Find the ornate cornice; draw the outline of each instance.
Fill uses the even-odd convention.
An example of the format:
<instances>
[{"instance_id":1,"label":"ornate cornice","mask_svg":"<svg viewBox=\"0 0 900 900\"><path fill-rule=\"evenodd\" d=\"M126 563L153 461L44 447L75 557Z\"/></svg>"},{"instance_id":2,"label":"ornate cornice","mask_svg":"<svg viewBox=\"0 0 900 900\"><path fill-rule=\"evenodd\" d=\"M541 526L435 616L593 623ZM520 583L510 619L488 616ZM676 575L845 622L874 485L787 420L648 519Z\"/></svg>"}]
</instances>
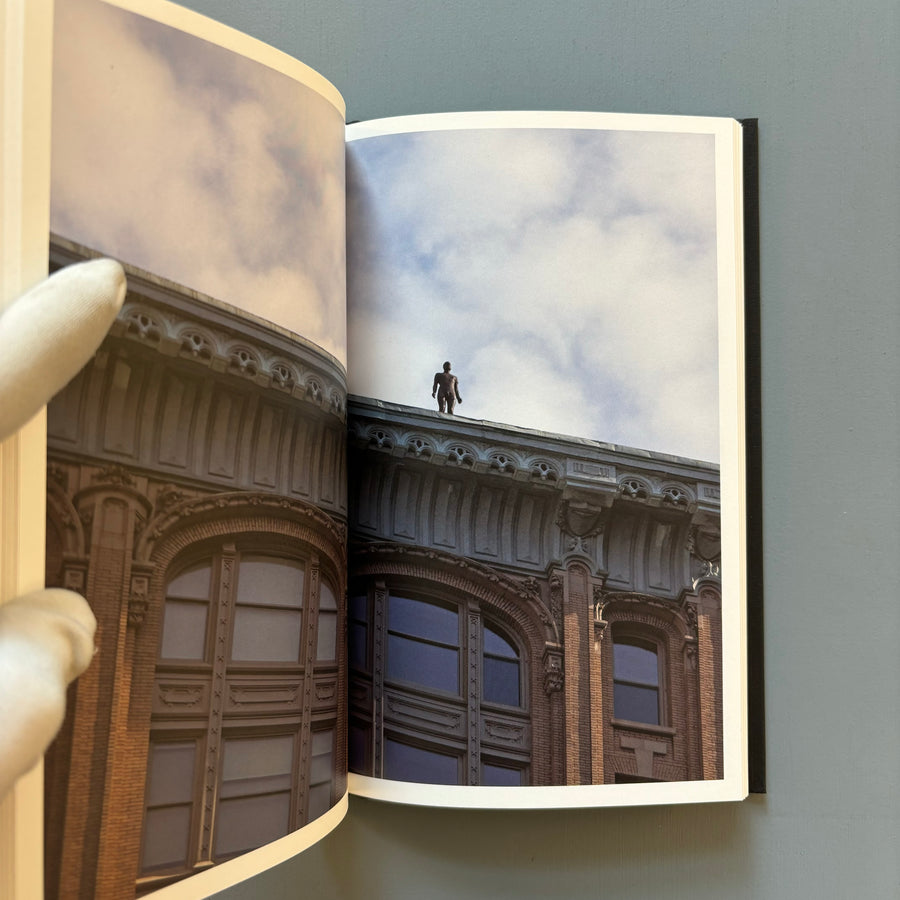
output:
<instances>
[{"instance_id":1,"label":"ornate cornice","mask_svg":"<svg viewBox=\"0 0 900 900\"><path fill-rule=\"evenodd\" d=\"M191 310L168 310L130 292L110 333L110 337L130 341L155 350L168 358L175 357L189 364L206 368L218 374L250 382L259 387L314 405L344 421L346 417L346 382L342 372L323 352L318 360L306 346L298 345L304 352L295 352L282 340L275 343L268 338L263 328L211 326L200 302Z\"/></svg>"},{"instance_id":2,"label":"ornate cornice","mask_svg":"<svg viewBox=\"0 0 900 900\"><path fill-rule=\"evenodd\" d=\"M293 334L256 316L125 263L128 291L122 309L112 327L105 346L124 341L158 353L167 359L177 358L185 365L205 368L224 377L231 377L317 407L343 422L346 418L346 370L331 354L301 336ZM95 251L54 235L51 241L51 263L56 266L97 256Z\"/></svg>"},{"instance_id":3,"label":"ornate cornice","mask_svg":"<svg viewBox=\"0 0 900 900\"><path fill-rule=\"evenodd\" d=\"M452 424L439 414L426 410L351 396L349 403L349 440L352 447L397 459L416 460L440 467L490 475L500 479L557 489L571 507L561 512L560 528L577 539L596 535L602 528L600 512L618 498L691 514L701 507L715 512L719 505L718 467L710 463L659 454L521 428L454 417ZM579 507L590 513L588 522L579 521Z\"/></svg>"}]
</instances>

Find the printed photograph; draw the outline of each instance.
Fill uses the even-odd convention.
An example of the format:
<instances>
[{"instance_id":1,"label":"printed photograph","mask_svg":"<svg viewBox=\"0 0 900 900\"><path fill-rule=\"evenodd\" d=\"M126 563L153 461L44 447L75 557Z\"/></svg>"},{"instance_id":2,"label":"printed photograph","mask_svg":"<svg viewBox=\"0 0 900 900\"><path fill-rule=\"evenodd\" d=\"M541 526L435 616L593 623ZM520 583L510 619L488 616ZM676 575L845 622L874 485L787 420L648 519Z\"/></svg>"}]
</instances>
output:
<instances>
[{"instance_id":1,"label":"printed photograph","mask_svg":"<svg viewBox=\"0 0 900 900\"><path fill-rule=\"evenodd\" d=\"M351 772L377 779L449 786L580 786L723 779L723 604L721 549L719 310L721 285L719 267L727 225L718 221L715 134L595 127L545 127L536 115L510 128L462 124L463 117L417 117L422 127L406 127L403 120L350 127L347 153L351 555L348 621ZM385 798L388 793L360 778L350 788Z\"/></svg>"},{"instance_id":2,"label":"printed photograph","mask_svg":"<svg viewBox=\"0 0 900 900\"><path fill-rule=\"evenodd\" d=\"M121 312L95 358L48 406L47 585L71 588L85 595L98 621L97 656L70 692L65 724L46 762L46 897L118 900L144 895L280 839L321 818L346 795L346 401L344 273L343 117L329 98L284 74L208 42L103 3L63 0L56 7L51 270L103 254L125 265L129 289Z\"/></svg>"}]
</instances>

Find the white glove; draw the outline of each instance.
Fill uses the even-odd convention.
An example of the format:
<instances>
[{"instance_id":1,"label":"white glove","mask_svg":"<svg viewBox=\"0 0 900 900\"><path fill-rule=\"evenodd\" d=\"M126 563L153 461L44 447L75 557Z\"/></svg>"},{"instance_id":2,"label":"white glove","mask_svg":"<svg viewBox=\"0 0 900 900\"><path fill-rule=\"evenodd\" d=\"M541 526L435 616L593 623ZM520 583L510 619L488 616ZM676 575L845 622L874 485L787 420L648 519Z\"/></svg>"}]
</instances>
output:
<instances>
[{"instance_id":1,"label":"white glove","mask_svg":"<svg viewBox=\"0 0 900 900\"><path fill-rule=\"evenodd\" d=\"M124 272L119 264L105 258L64 268L13 302L0 318L0 438L5 439L24 424L87 363L101 343L123 302L126 287ZM67 684L84 671L93 656L96 621L86 601L76 593L59 589L46 589L21 596L0 606L0 797L41 757L63 721Z\"/></svg>"}]
</instances>

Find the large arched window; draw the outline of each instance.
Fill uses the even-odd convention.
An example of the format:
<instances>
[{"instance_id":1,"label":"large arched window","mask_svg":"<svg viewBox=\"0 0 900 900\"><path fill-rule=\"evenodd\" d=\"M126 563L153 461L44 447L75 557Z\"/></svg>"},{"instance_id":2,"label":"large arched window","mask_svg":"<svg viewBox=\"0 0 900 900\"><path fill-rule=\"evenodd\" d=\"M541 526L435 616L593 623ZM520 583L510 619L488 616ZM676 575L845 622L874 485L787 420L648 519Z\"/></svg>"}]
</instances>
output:
<instances>
[{"instance_id":1,"label":"large arched window","mask_svg":"<svg viewBox=\"0 0 900 900\"><path fill-rule=\"evenodd\" d=\"M338 597L327 572L320 571L318 557L287 546L278 554L250 542L244 547L233 543L207 544L172 565L166 587L154 688L139 888L153 887L277 839L328 810L334 801L336 709L322 711L303 701L321 670L329 673L338 665Z\"/></svg>"},{"instance_id":2,"label":"large arched window","mask_svg":"<svg viewBox=\"0 0 900 900\"><path fill-rule=\"evenodd\" d=\"M492 610L471 596L437 595L406 583L383 589L370 585L367 591L351 597L349 614L351 697L366 698L355 703L351 721L351 770L396 780L446 784L528 784L529 778L530 744L526 667L521 642L505 623L494 620Z\"/></svg>"}]
</instances>

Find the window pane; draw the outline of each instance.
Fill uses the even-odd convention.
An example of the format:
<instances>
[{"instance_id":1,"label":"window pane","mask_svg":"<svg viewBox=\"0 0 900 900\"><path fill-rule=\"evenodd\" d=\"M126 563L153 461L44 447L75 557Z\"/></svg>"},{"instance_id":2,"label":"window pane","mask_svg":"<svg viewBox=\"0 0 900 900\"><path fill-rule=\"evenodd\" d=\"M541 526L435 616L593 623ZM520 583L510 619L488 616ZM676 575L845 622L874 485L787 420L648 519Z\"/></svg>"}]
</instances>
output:
<instances>
[{"instance_id":1,"label":"window pane","mask_svg":"<svg viewBox=\"0 0 900 900\"><path fill-rule=\"evenodd\" d=\"M615 718L650 724L659 724L659 710L658 691L654 688L648 688L625 684L614 683L614 712Z\"/></svg>"},{"instance_id":2,"label":"window pane","mask_svg":"<svg viewBox=\"0 0 900 900\"><path fill-rule=\"evenodd\" d=\"M426 638L430 640L457 646L459 642L458 612L454 609L449 609L430 603L401 597L389 596L388 630L402 632L408 635Z\"/></svg>"},{"instance_id":3,"label":"window pane","mask_svg":"<svg viewBox=\"0 0 900 900\"><path fill-rule=\"evenodd\" d=\"M170 581L167 590L167 596L185 599L200 599L205 600L209 597L211 578L211 565L206 562L187 569L175 578Z\"/></svg>"},{"instance_id":4,"label":"window pane","mask_svg":"<svg viewBox=\"0 0 900 900\"><path fill-rule=\"evenodd\" d=\"M517 661L513 661L485 656L483 663L483 699L488 702L498 703L513 706L520 706L520 700L519 665Z\"/></svg>"},{"instance_id":5,"label":"window pane","mask_svg":"<svg viewBox=\"0 0 900 900\"><path fill-rule=\"evenodd\" d=\"M334 737L333 730L314 732L312 736L312 756L310 770L310 784L319 784L331 780L334 773L333 760L333 749Z\"/></svg>"},{"instance_id":6,"label":"window pane","mask_svg":"<svg viewBox=\"0 0 900 900\"><path fill-rule=\"evenodd\" d=\"M241 558L238 575L237 604L246 604L289 607L298 609L302 607L303 598L304 568L301 563L280 559L245 555Z\"/></svg>"},{"instance_id":7,"label":"window pane","mask_svg":"<svg viewBox=\"0 0 900 900\"><path fill-rule=\"evenodd\" d=\"M216 822L215 855L220 858L256 848L286 835L289 831L290 792L262 796L224 799L219 802Z\"/></svg>"},{"instance_id":8,"label":"window pane","mask_svg":"<svg viewBox=\"0 0 900 900\"><path fill-rule=\"evenodd\" d=\"M486 763L482 763L482 784L492 786L520 786L522 783L522 773L520 769Z\"/></svg>"},{"instance_id":9,"label":"window pane","mask_svg":"<svg viewBox=\"0 0 900 900\"><path fill-rule=\"evenodd\" d=\"M146 872L152 869L182 867L187 864L190 822L192 809L190 803L178 806L148 810L145 817L142 852L142 871Z\"/></svg>"},{"instance_id":10,"label":"window pane","mask_svg":"<svg viewBox=\"0 0 900 900\"><path fill-rule=\"evenodd\" d=\"M265 661L298 662L300 658L301 611L243 607L235 608L232 659L238 661Z\"/></svg>"},{"instance_id":11,"label":"window pane","mask_svg":"<svg viewBox=\"0 0 900 900\"><path fill-rule=\"evenodd\" d=\"M331 807L331 782L322 784L311 786L309 791L307 823L327 812Z\"/></svg>"},{"instance_id":12,"label":"window pane","mask_svg":"<svg viewBox=\"0 0 900 900\"><path fill-rule=\"evenodd\" d=\"M337 610L337 602L333 590L326 580L320 581L320 589L319 610Z\"/></svg>"},{"instance_id":13,"label":"window pane","mask_svg":"<svg viewBox=\"0 0 900 900\"><path fill-rule=\"evenodd\" d=\"M151 744L148 768L149 774L147 793L147 806L155 806L180 803L191 800L193 789L195 743L181 743L167 744Z\"/></svg>"},{"instance_id":14,"label":"window pane","mask_svg":"<svg viewBox=\"0 0 900 900\"><path fill-rule=\"evenodd\" d=\"M164 868L182 867L187 865L193 797L195 756L195 742L182 742L173 743L151 743L148 764L147 807L143 830L141 865L142 871Z\"/></svg>"},{"instance_id":15,"label":"window pane","mask_svg":"<svg viewBox=\"0 0 900 900\"><path fill-rule=\"evenodd\" d=\"M317 651L316 656L317 660L332 660L336 659L337 612L329 610L320 610L317 625Z\"/></svg>"},{"instance_id":16,"label":"window pane","mask_svg":"<svg viewBox=\"0 0 900 900\"><path fill-rule=\"evenodd\" d=\"M349 599L348 604L348 615L350 619L362 622L366 622L368 618L368 598L364 595L360 596L354 596Z\"/></svg>"},{"instance_id":17,"label":"window pane","mask_svg":"<svg viewBox=\"0 0 900 900\"><path fill-rule=\"evenodd\" d=\"M518 659L518 652L510 643L486 625L483 630L484 634L484 652L496 656L514 659Z\"/></svg>"},{"instance_id":18,"label":"window pane","mask_svg":"<svg viewBox=\"0 0 900 900\"><path fill-rule=\"evenodd\" d=\"M349 729L348 752L348 766L350 770L362 774L371 774L370 761L371 727L351 723Z\"/></svg>"},{"instance_id":19,"label":"window pane","mask_svg":"<svg viewBox=\"0 0 900 900\"><path fill-rule=\"evenodd\" d=\"M263 738L233 738L225 740L223 768L223 781L228 781L269 775L290 774L292 770L294 739L292 735L280 735Z\"/></svg>"},{"instance_id":20,"label":"window pane","mask_svg":"<svg viewBox=\"0 0 900 900\"><path fill-rule=\"evenodd\" d=\"M635 682L647 685L658 685L658 659L657 654L654 650L628 643L614 643L614 679Z\"/></svg>"},{"instance_id":21,"label":"window pane","mask_svg":"<svg viewBox=\"0 0 900 900\"><path fill-rule=\"evenodd\" d=\"M310 768L310 780L307 821L326 813L331 805L332 780L334 775L334 762L333 755L334 733L332 729L326 731L314 732L312 736L312 756Z\"/></svg>"},{"instance_id":22,"label":"window pane","mask_svg":"<svg viewBox=\"0 0 900 900\"><path fill-rule=\"evenodd\" d=\"M208 603L166 599L164 610L163 632L160 657L167 659L203 660L205 656Z\"/></svg>"},{"instance_id":23,"label":"window pane","mask_svg":"<svg viewBox=\"0 0 900 900\"><path fill-rule=\"evenodd\" d=\"M348 643L349 651L349 663L351 667L363 669L367 668L367 625L351 621L349 625Z\"/></svg>"},{"instance_id":24,"label":"window pane","mask_svg":"<svg viewBox=\"0 0 900 900\"><path fill-rule=\"evenodd\" d=\"M384 777L395 780L437 784L457 784L459 779L458 756L439 753L387 739L385 743L384 770Z\"/></svg>"},{"instance_id":25,"label":"window pane","mask_svg":"<svg viewBox=\"0 0 900 900\"><path fill-rule=\"evenodd\" d=\"M458 650L424 643L416 640L388 634L387 656L387 679L398 679L424 686L459 694L459 673Z\"/></svg>"}]
</instances>

